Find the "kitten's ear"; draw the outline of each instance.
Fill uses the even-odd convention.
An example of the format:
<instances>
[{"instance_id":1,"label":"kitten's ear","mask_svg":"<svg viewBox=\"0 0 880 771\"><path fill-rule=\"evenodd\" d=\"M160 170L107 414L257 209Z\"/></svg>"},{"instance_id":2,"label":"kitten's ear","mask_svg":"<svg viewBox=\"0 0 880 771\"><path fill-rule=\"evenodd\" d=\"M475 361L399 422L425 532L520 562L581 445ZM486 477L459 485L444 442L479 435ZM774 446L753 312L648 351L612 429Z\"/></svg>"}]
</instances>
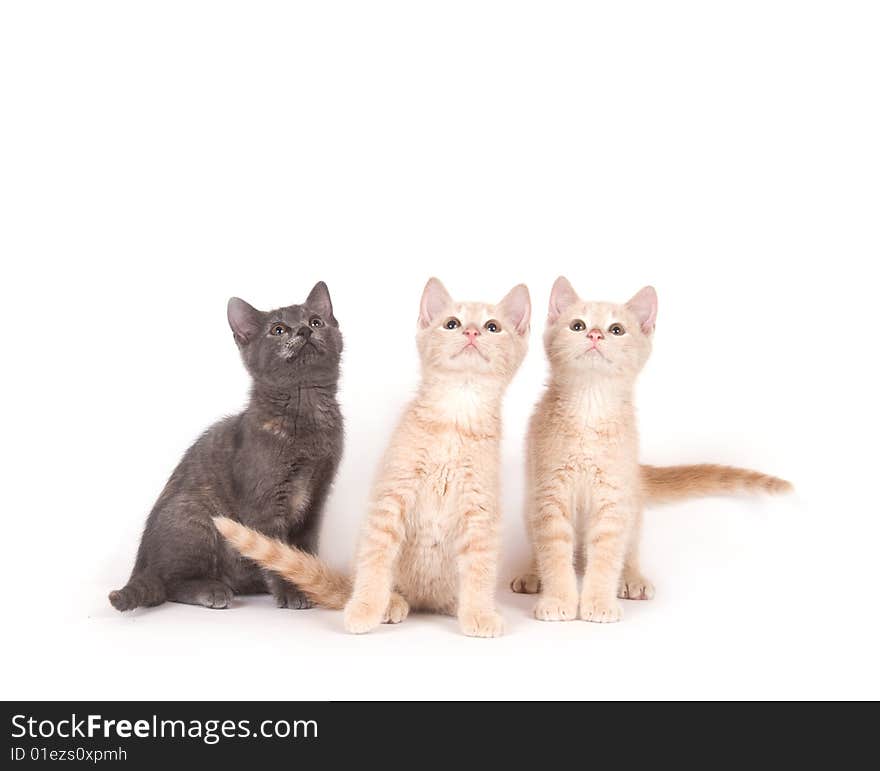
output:
<instances>
[{"instance_id":1,"label":"kitten's ear","mask_svg":"<svg viewBox=\"0 0 880 771\"><path fill-rule=\"evenodd\" d=\"M421 328L425 328L431 325L440 313L446 308L453 303L452 298L443 285L438 279L433 277L428 280L423 291L420 306L419 324Z\"/></svg>"},{"instance_id":2,"label":"kitten's ear","mask_svg":"<svg viewBox=\"0 0 880 771\"><path fill-rule=\"evenodd\" d=\"M336 321L333 315L333 308L328 288L325 282L319 281L311 290L305 302L306 306L313 310L326 319L324 320Z\"/></svg>"},{"instance_id":3,"label":"kitten's ear","mask_svg":"<svg viewBox=\"0 0 880 771\"><path fill-rule=\"evenodd\" d=\"M551 292L548 313L548 324L552 324L557 321L565 309L579 300L579 296L570 283L565 277L559 276L554 283Z\"/></svg>"},{"instance_id":4,"label":"kitten's ear","mask_svg":"<svg viewBox=\"0 0 880 771\"><path fill-rule=\"evenodd\" d=\"M646 334L650 334L654 331L658 307L658 300L656 290L651 286L646 286L637 293L626 305L638 318L642 331Z\"/></svg>"},{"instance_id":5,"label":"kitten's ear","mask_svg":"<svg viewBox=\"0 0 880 771\"><path fill-rule=\"evenodd\" d=\"M262 327L261 313L245 301L234 296L228 301L227 310L227 318L237 343L246 344L258 333Z\"/></svg>"},{"instance_id":6,"label":"kitten's ear","mask_svg":"<svg viewBox=\"0 0 880 771\"><path fill-rule=\"evenodd\" d=\"M517 333L522 336L528 333L531 309L529 290L525 284L519 284L510 291L498 305L505 317L514 323Z\"/></svg>"}]
</instances>

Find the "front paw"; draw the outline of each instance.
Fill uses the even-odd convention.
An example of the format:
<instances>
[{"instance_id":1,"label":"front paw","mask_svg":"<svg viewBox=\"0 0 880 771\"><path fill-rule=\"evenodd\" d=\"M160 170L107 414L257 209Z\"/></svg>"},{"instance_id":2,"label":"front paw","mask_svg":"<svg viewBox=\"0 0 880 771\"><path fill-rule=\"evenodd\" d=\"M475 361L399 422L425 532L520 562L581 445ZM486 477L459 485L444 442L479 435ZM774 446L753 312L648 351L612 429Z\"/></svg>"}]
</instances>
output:
<instances>
[{"instance_id":1,"label":"front paw","mask_svg":"<svg viewBox=\"0 0 880 771\"><path fill-rule=\"evenodd\" d=\"M575 619L577 615L577 602L576 598L562 598L550 596L541 596L538 600L535 606L534 613L536 619L544 621L567 621Z\"/></svg>"},{"instance_id":2,"label":"front paw","mask_svg":"<svg viewBox=\"0 0 880 771\"><path fill-rule=\"evenodd\" d=\"M407 616L409 612L409 606L406 600L400 594L393 593L383 618L382 623L395 624L402 622Z\"/></svg>"},{"instance_id":3,"label":"front paw","mask_svg":"<svg viewBox=\"0 0 880 771\"><path fill-rule=\"evenodd\" d=\"M623 612L620 604L613 600L600 600L594 597L586 595L581 597L579 617L583 620L596 623L613 623L618 622L622 619Z\"/></svg>"},{"instance_id":4,"label":"front paw","mask_svg":"<svg viewBox=\"0 0 880 771\"><path fill-rule=\"evenodd\" d=\"M344 625L347 632L355 634L363 634L377 627L382 621L385 614L384 608L380 605L372 605L363 601L351 599L344 608Z\"/></svg>"},{"instance_id":5,"label":"front paw","mask_svg":"<svg viewBox=\"0 0 880 771\"><path fill-rule=\"evenodd\" d=\"M503 619L497 612L491 609L478 610L466 609L460 611L458 616L461 629L466 636L477 637L497 637L503 633Z\"/></svg>"},{"instance_id":6,"label":"front paw","mask_svg":"<svg viewBox=\"0 0 880 771\"><path fill-rule=\"evenodd\" d=\"M285 587L275 595L277 607L285 609L306 609L314 607L315 603L299 590L293 587Z\"/></svg>"}]
</instances>

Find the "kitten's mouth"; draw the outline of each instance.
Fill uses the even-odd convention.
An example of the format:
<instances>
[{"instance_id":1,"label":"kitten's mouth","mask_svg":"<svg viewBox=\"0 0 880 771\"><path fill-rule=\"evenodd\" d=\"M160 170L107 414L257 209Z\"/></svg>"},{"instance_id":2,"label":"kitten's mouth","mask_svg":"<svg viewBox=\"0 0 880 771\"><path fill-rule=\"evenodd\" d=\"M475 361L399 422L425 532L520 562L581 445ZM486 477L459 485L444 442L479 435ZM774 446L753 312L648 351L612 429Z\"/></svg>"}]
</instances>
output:
<instances>
[{"instance_id":1,"label":"kitten's mouth","mask_svg":"<svg viewBox=\"0 0 880 771\"><path fill-rule=\"evenodd\" d=\"M587 358L596 358L591 355L593 354L598 354L599 357L610 363L610 359L596 346L587 349L581 356L577 357L582 359Z\"/></svg>"},{"instance_id":2,"label":"kitten's mouth","mask_svg":"<svg viewBox=\"0 0 880 771\"><path fill-rule=\"evenodd\" d=\"M312 341L298 336L287 345L287 354L286 359L291 360L297 358L302 354L308 353L315 354L320 353L319 349Z\"/></svg>"},{"instance_id":3,"label":"kitten's mouth","mask_svg":"<svg viewBox=\"0 0 880 771\"><path fill-rule=\"evenodd\" d=\"M470 352L478 354L484 361L489 362L489 358L479 349L475 343L469 342L461 349L450 358L455 359L463 354Z\"/></svg>"}]
</instances>

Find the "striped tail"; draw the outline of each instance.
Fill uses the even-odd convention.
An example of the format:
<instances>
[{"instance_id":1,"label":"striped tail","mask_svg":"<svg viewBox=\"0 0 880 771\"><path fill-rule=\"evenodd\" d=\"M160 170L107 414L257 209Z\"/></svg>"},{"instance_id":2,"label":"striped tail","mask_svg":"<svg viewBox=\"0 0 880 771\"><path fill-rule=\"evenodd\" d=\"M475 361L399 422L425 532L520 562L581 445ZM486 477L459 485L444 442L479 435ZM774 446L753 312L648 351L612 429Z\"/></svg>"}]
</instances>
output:
<instances>
[{"instance_id":1,"label":"striped tail","mask_svg":"<svg viewBox=\"0 0 880 771\"><path fill-rule=\"evenodd\" d=\"M333 570L317 557L275 539L266 536L231 519L224 517L215 517L212 522L229 543L243 555L252 559L263 567L276 573L293 584L319 606L330 609L342 609L352 593L352 584L350 578Z\"/></svg>"},{"instance_id":2,"label":"striped tail","mask_svg":"<svg viewBox=\"0 0 880 771\"><path fill-rule=\"evenodd\" d=\"M699 496L729 494L744 492L760 492L772 494L788 493L794 489L791 483L783 479L752 470L713 464L701 464L664 467L641 465L643 490L647 504L670 502Z\"/></svg>"}]
</instances>

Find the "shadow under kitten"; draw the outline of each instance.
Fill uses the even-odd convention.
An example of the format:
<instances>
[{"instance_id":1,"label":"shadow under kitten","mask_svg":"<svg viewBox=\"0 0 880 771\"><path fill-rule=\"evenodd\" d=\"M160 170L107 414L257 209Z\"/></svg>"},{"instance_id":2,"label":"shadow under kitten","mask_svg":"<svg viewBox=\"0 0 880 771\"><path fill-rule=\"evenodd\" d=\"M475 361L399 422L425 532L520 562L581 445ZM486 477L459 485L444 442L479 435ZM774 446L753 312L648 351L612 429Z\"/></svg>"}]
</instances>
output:
<instances>
[{"instance_id":1,"label":"shadow under kitten","mask_svg":"<svg viewBox=\"0 0 880 771\"><path fill-rule=\"evenodd\" d=\"M247 409L212 426L188 450L170 478L148 518L130 580L124 588L109 593L110 603L119 611L171 601L225 609L235 594L272 593L279 607L306 608L313 604L299 589L241 555L225 543L213 525L212 518L223 515L314 555L322 511L343 451L343 423L336 397L342 339L326 284L318 282L304 303L264 313L235 297L228 302L228 320L253 386Z\"/></svg>"}]
</instances>

